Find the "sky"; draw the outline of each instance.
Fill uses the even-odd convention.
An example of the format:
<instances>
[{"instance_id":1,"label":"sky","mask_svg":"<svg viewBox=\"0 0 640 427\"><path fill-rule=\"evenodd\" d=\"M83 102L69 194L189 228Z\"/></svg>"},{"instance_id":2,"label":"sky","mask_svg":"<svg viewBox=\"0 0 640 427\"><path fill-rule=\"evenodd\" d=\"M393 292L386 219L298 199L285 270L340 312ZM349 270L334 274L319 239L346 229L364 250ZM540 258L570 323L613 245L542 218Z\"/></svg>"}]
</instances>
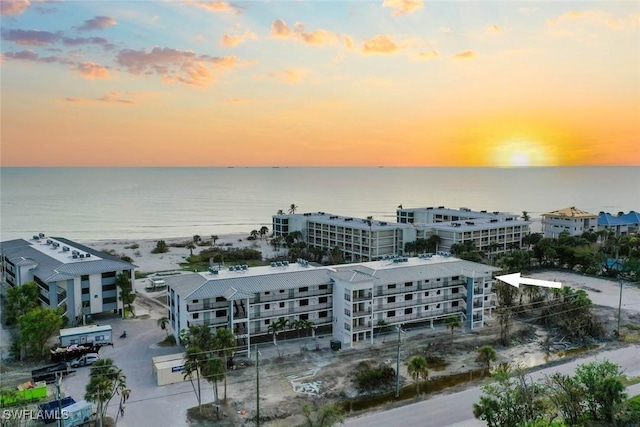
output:
<instances>
[{"instance_id":1,"label":"sky","mask_svg":"<svg viewBox=\"0 0 640 427\"><path fill-rule=\"evenodd\" d=\"M359 166L502 167L604 165L640 166L640 1L464 1L383 0L379 1L150 1L77 1L1 0L1 136L1 166Z\"/></svg>"}]
</instances>

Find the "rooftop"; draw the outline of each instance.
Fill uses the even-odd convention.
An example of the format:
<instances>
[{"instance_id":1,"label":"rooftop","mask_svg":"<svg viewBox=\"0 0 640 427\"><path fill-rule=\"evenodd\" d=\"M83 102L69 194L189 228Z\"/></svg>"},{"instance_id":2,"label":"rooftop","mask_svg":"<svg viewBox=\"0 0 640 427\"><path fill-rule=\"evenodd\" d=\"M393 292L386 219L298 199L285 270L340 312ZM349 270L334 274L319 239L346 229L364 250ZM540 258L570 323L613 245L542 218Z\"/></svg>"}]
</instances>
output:
<instances>
[{"instance_id":1,"label":"rooftop","mask_svg":"<svg viewBox=\"0 0 640 427\"><path fill-rule=\"evenodd\" d=\"M303 217L308 220L312 220L318 223L335 225L340 226L345 226L356 229L369 230L370 226L367 219L330 214L323 212L318 212L314 213L290 214L274 215L274 217L285 218L290 218ZM371 221L371 229L376 231L385 230L394 230L404 228L411 228L410 225L373 219Z\"/></svg>"},{"instance_id":2,"label":"rooftop","mask_svg":"<svg viewBox=\"0 0 640 427\"><path fill-rule=\"evenodd\" d=\"M574 207L566 208L554 211L549 212L542 215L543 216L570 217L575 218L596 218L598 215L583 211Z\"/></svg>"}]
</instances>

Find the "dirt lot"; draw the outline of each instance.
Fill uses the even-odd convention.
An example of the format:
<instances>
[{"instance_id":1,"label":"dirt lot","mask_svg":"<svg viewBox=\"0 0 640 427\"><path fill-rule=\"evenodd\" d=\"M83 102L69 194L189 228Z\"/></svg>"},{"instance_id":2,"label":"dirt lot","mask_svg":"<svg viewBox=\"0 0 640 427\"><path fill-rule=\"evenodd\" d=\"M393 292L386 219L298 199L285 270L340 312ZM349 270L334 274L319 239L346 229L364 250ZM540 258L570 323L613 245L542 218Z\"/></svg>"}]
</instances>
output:
<instances>
[{"instance_id":1,"label":"dirt lot","mask_svg":"<svg viewBox=\"0 0 640 427\"><path fill-rule=\"evenodd\" d=\"M602 341L590 343L570 343L553 331L548 331L525 320L516 320L513 332L513 345L505 349L496 344L499 328L495 317L488 320L484 328L474 331L456 329L453 334L440 327L407 330L401 337L401 387L413 384L407 372L407 361L415 354L425 355L431 362L429 380L421 389L426 392L420 399L426 398L431 394L456 390L480 379L480 365L475 361L477 348L485 344L491 344L497 349L499 359L496 363L511 363L531 367L579 356L585 353L624 345L613 340L613 331L617 325L617 309L598 305L596 311L606 330L606 337ZM312 338L295 339L291 331L285 343L280 336L279 348L286 355L279 359L272 344L261 345L260 368L260 414L265 426L273 427L298 425L302 423L301 408L305 403L320 404L349 401L359 396L352 382L353 372L359 363L366 360L386 363L395 369L399 338L395 332L377 336L374 344L359 344L358 348L333 352L328 347L329 337L320 337L318 351ZM228 426L253 425L256 412L256 377L255 354L250 361L239 357L237 368L229 373L227 384L228 405L222 408L222 422L197 420L198 408L189 411L192 426L221 425ZM136 312L145 317L156 319L166 315L163 292L145 293L143 281L137 284ZM7 363L2 376L3 384L8 384L14 379L24 378L34 366L29 364ZM636 311L623 311L622 324L630 325L628 333L633 331L633 325L640 325L640 314ZM211 384L203 381L203 402L210 402L214 399ZM204 412L206 418L216 419L211 405L205 405ZM222 398L225 391L221 383L219 389ZM409 402L416 398L411 397L404 401Z\"/></svg>"}]
</instances>

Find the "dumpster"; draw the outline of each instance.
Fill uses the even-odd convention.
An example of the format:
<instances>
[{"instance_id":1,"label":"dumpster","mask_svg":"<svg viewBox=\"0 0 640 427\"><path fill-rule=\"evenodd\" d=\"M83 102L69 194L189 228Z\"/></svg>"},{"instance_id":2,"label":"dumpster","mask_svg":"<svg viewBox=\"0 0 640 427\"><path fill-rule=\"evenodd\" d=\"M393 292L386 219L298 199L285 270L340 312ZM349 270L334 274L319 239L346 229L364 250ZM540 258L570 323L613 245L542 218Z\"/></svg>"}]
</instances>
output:
<instances>
[{"instance_id":1,"label":"dumpster","mask_svg":"<svg viewBox=\"0 0 640 427\"><path fill-rule=\"evenodd\" d=\"M342 342L339 340L334 340L336 339L332 340L331 339L330 344L331 350L336 351L341 350Z\"/></svg>"}]
</instances>

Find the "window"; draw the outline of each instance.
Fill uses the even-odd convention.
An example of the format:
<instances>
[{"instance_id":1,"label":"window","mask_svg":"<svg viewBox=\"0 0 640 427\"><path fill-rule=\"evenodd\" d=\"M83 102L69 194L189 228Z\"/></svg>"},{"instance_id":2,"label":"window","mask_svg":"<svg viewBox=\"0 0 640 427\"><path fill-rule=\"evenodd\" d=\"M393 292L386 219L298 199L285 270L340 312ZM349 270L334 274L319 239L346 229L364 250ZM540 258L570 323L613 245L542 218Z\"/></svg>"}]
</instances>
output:
<instances>
[{"instance_id":1,"label":"window","mask_svg":"<svg viewBox=\"0 0 640 427\"><path fill-rule=\"evenodd\" d=\"M308 320L309 316L309 315L305 313L303 314L302 314L298 317L302 320Z\"/></svg>"},{"instance_id":2,"label":"window","mask_svg":"<svg viewBox=\"0 0 640 427\"><path fill-rule=\"evenodd\" d=\"M267 295L270 295L270 291L267 291L263 294Z\"/></svg>"},{"instance_id":3,"label":"window","mask_svg":"<svg viewBox=\"0 0 640 427\"><path fill-rule=\"evenodd\" d=\"M414 284L412 282L405 282L405 287L410 287Z\"/></svg>"},{"instance_id":4,"label":"window","mask_svg":"<svg viewBox=\"0 0 640 427\"><path fill-rule=\"evenodd\" d=\"M82 288L82 293L83 295L88 294L90 293L90 289L88 288Z\"/></svg>"},{"instance_id":5,"label":"window","mask_svg":"<svg viewBox=\"0 0 640 427\"><path fill-rule=\"evenodd\" d=\"M320 311L318 316L321 318L325 318L328 317L328 311Z\"/></svg>"},{"instance_id":6,"label":"window","mask_svg":"<svg viewBox=\"0 0 640 427\"><path fill-rule=\"evenodd\" d=\"M286 291L284 289L280 289L279 292L279 293L283 293Z\"/></svg>"},{"instance_id":7,"label":"window","mask_svg":"<svg viewBox=\"0 0 640 427\"><path fill-rule=\"evenodd\" d=\"M319 290L326 290L328 289L328 285L324 284L326 285L319 285Z\"/></svg>"},{"instance_id":8,"label":"window","mask_svg":"<svg viewBox=\"0 0 640 427\"><path fill-rule=\"evenodd\" d=\"M436 307L436 309L439 309L440 308L440 304L437 304Z\"/></svg>"},{"instance_id":9,"label":"window","mask_svg":"<svg viewBox=\"0 0 640 427\"><path fill-rule=\"evenodd\" d=\"M425 292L425 297L428 297L429 296L429 292Z\"/></svg>"},{"instance_id":10,"label":"window","mask_svg":"<svg viewBox=\"0 0 640 427\"><path fill-rule=\"evenodd\" d=\"M451 307L458 307L459 303L459 301L454 301L451 303Z\"/></svg>"},{"instance_id":11,"label":"window","mask_svg":"<svg viewBox=\"0 0 640 427\"><path fill-rule=\"evenodd\" d=\"M89 281L89 275L82 275L81 277L81 281Z\"/></svg>"},{"instance_id":12,"label":"window","mask_svg":"<svg viewBox=\"0 0 640 427\"><path fill-rule=\"evenodd\" d=\"M429 310L429 306L428 305L424 307L424 310L427 311Z\"/></svg>"},{"instance_id":13,"label":"window","mask_svg":"<svg viewBox=\"0 0 640 427\"><path fill-rule=\"evenodd\" d=\"M319 304L327 303L328 301L328 297L320 297L319 300Z\"/></svg>"},{"instance_id":14,"label":"window","mask_svg":"<svg viewBox=\"0 0 640 427\"><path fill-rule=\"evenodd\" d=\"M112 285L103 285L102 287L102 291L109 291L117 289L115 284L110 284Z\"/></svg>"},{"instance_id":15,"label":"window","mask_svg":"<svg viewBox=\"0 0 640 427\"><path fill-rule=\"evenodd\" d=\"M195 304L199 303L199 300L195 299L197 300L193 300L192 303Z\"/></svg>"},{"instance_id":16,"label":"window","mask_svg":"<svg viewBox=\"0 0 640 427\"><path fill-rule=\"evenodd\" d=\"M437 290L436 294L439 295L441 294L441 290Z\"/></svg>"},{"instance_id":17,"label":"window","mask_svg":"<svg viewBox=\"0 0 640 427\"><path fill-rule=\"evenodd\" d=\"M114 272L105 272L100 276L104 279L105 278L114 278L116 277L116 273Z\"/></svg>"},{"instance_id":18,"label":"window","mask_svg":"<svg viewBox=\"0 0 640 427\"><path fill-rule=\"evenodd\" d=\"M394 296L390 297L388 297L387 300L388 303L395 303L396 301L396 297Z\"/></svg>"},{"instance_id":19,"label":"window","mask_svg":"<svg viewBox=\"0 0 640 427\"><path fill-rule=\"evenodd\" d=\"M396 284L390 284L389 286L388 284L388 289L394 289L396 288Z\"/></svg>"},{"instance_id":20,"label":"window","mask_svg":"<svg viewBox=\"0 0 640 427\"><path fill-rule=\"evenodd\" d=\"M265 321L264 319L264 324L267 325L271 324L270 323L270 319L266 319Z\"/></svg>"},{"instance_id":21,"label":"window","mask_svg":"<svg viewBox=\"0 0 640 427\"><path fill-rule=\"evenodd\" d=\"M215 301L218 302L224 302L225 300L225 298L223 297L216 297Z\"/></svg>"},{"instance_id":22,"label":"window","mask_svg":"<svg viewBox=\"0 0 640 427\"><path fill-rule=\"evenodd\" d=\"M300 299L299 305L302 306L308 306L309 304L309 300L307 299L302 299L301 301Z\"/></svg>"},{"instance_id":23,"label":"window","mask_svg":"<svg viewBox=\"0 0 640 427\"><path fill-rule=\"evenodd\" d=\"M395 317L396 313L395 310L389 310L391 311L387 311L387 315L388 319L390 317Z\"/></svg>"},{"instance_id":24,"label":"window","mask_svg":"<svg viewBox=\"0 0 640 427\"><path fill-rule=\"evenodd\" d=\"M280 302L279 305L280 308L284 308L285 307L285 303L284 302Z\"/></svg>"},{"instance_id":25,"label":"window","mask_svg":"<svg viewBox=\"0 0 640 427\"><path fill-rule=\"evenodd\" d=\"M299 287L299 292L308 292L308 287L301 287L300 289Z\"/></svg>"},{"instance_id":26,"label":"window","mask_svg":"<svg viewBox=\"0 0 640 427\"><path fill-rule=\"evenodd\" d=\"M404 312L406 314L404 315L408 315L412 314L413 309L411 308L406 308Z\"/></svg>"},{"instance_id":27,"label":"window","mask_svg":"<svg viewBox=\"0 0 640 427\"><path fill-rule=\"evenodd\" d=\"M458 287L454 287L453 289L452 287L452 293L455 294L459 293L459 289Z\"/></svg>"},{"instance_id":28,"label":"window","mask_svg":"<svg viewBox=\"0 0 640 427\"><path fill-rule=\"evenodd\" d=\"M437 278L436 281L439 282L442 280L439 278Z\"/></svg>"},{"instance_id":29,"label":"window","mask_svg":"<svg viewBox=\"0 0 640 427\"><path fill-rule=\"evenodd\" d=\"M199 318L199 313L193 313L193 316L192 316L194 320Z\"/></svg>"},{"instance_id":30,"label":"window","mask_svg":"<svg viewBox=\"0 0 640 427\"><path fill-rule=\"evenodd\" d=\"M216 317L226 317L227 311L225 310L217 310L216 313Z\"/></svg>"},{"instance_id":31,"label":"window","mask_svg":"<svg viewBox=\"0 0 640 427\"><path fill-rule=\"evenodd\" d=\"M108 304L117 302L117 297L108 297L103 299L103 304Z\"/></svg>"},{"instance_id":32,"label":"window","mask_svg":"<svg viewBox=\"0 0 640 427\"><path fill-rule=\"evenodd\" d=\"M453 276L451 279L452 281L459 280L459 276Z\"/></svg>"},{"instance_id":33,"label":"window","mask_svg":"<svg viewBox=\"0 0 640 427\"><path fill-rule=\"evenodd\" d=\"M413 300L413 294L407 294L409 295L405 295L405 301L408 301Z\"/></svg>"},{"instance_id":34,"label":"window","mask_svg":"<svg viewBox=\"0 0 640 427\"><path fill-rule=\"evenodd\" d=\"M270 308L270 304L265 304L264 307L265 310L269 310Z\"/></svg>"}]
</instances>

